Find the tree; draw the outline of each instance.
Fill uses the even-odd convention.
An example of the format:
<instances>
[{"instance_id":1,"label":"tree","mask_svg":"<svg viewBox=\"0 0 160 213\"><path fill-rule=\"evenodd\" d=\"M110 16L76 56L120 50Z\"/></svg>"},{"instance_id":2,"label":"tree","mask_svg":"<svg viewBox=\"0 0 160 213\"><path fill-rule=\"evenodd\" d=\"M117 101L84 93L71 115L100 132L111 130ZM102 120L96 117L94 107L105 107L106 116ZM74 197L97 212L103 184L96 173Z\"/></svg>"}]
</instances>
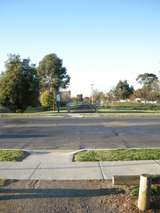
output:
<instances>
[{"instance_id":1,"label":"tree","mask_svg":"<svg viewBox=\"0 0 160 213\"><path fill-rule=\"evenodd\" d=\"M125 99L129 98L129 96L133 94L134 90L133 86L130 86L126 80L124 81L119 81L114 90L114 94L117 99Z\"/></svg>"},{"instance_id":2,"label":"tree","mask_svg":"<svg viewBox=\"0 0 160 213\"><path fill-rule=\"evenodd\" d=\"M145 100L145 102L148 101L154 101L158 99L159 99L160 89L160 83L157 76L155 74L151 73L143 73L145 74L140 74L137 78L136 80L142 85L142 88L141 88L136 91L135 92L136 97L137 97L141 98Z\"/></svg>"},{"instance_id":3,"label":"tree","mask_svg":"<svg viewBox=\"0 0 160 213\"><path fill-rule=\"evenodd\" d=\"M42 107L47 108L48 108L52 105L53 97L53 93L52 93L47 90L46 90L42 92L40 96L40 102L42 106Z\"/></svg>"},{"instance_id":4,"label":"tree","mask_svg":"<svg viewBox=\"0 0 160 213\"><path fill-rule=\"evenodd\" d=\"M146 86L145 88L137 89L134 93L135 97L140 98L144 100L145 100L145 103L149 97L149 94L150 92Z\"/></svg>"},{"instance_id":5,"label":"tree","mask_svg":"<svg viewBox=\"0 0 160 213\"><path fill-rule=\"evenodd\" d=\"M110 103L111 102L115 100L115 96L114 92L115 88L113 88L108 92L106 94L106 102Z\"/></svg>"},{"instance_id":6,"label":"tree","mask_svg":"<svg viewBox=\"0 0 160 213\"><path fill-rule=\"evenodd\" d=\"M99 105L103 105L105 101L105 94L101 91L96 90L98 89L94 89L92 93L93 101L93 103L95 103Z\"/></svg>"},{"instance_id":7,"label":"tree","mask_svg":"<svg viewBox=\"0 0 160 213\"><path fill-rule=\"evenodd\" d=\"M91 103L90 98L91 97L84 97L83 102L86 103Z\"/></svg>"},{"instance_id":8,"label":"tree","mask_svg":"<svg viewBox=\"0 0 160 213\"><path fill-rule=\"evenodd\" d=\"M151 73L146 73L138 75L138 76L136 80L141 84L144 86L148 86L147 87L151 86L154 81L158 80L158 78L155 74Z\"/></svg>"},{"instance_id":9,"label":"tree","mask_svg":"<svg viewBox=\"0 0 160 213\"><path fill-rule=\"evenodd\" d=\"M66 88L69 84L70 80L70 76L67 73L67 72L66 68L62 66L62 60L59 58L58 58L56 54L50 54L48 55L47 55L40 61L38 69L38 73L40 78L40 84L42 91L45 87L46 88L55 92L59 91L60 88Z\"/></svg>"},{"instance_id":10,"label":"tree","mask_svg":"<svg viewBox=\"0 0 160 213\"><path fill-rule=\"evenodd\" d=\"M49 92L54 93L54 97L56 97L56 95L60 88L67 88L67 85L68 87L70 81L70 77L67 73L67 71L65 67L63 67L63 63L61 59L57 57L57 55L52 53L47 55L40 61L38 69L38 73L40 80L40 85L41 91L48 89ZM55 110L55 100L53 100L53 107Z\"/></svg>"},{"instance_id":11,"label":"tree","mask_svg":"<svg viewBox=\"0 0 160 213\"><path fill-rule=\"evenodd\" d=\"M77 102L79 103L83 101L83 94L78 94L76 98L77 98Z\"/></svg>"},{"instance_id":12,"label":"tree","mask_svg":"<svg viewBox=\"0 0 160 213\"><path fill-rule=\"evenodd\" d=\"M13 55L11 54L5 64L5 66L6 70L0 76L0 103L3 105L8 107L13 110L21 110L21 111L25 110L27 106L35 106L38 104L39 88L39 82L35 65L31 64L29 59L23 59L22 61L19 55Z\"/></svg>"}]
</instances>

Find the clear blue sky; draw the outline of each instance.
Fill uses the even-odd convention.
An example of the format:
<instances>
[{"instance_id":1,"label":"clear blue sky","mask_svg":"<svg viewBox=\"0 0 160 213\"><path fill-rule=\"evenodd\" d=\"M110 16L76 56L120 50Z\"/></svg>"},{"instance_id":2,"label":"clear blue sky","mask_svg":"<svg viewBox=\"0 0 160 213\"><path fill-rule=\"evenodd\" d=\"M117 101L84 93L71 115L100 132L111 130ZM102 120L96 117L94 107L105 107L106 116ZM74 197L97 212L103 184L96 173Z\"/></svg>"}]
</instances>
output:
<instances>
[{"instance_id":1,"label":"clear blue sky","mask_svg":"<svg viewBox=\"0 0 160 213\"><path fill-rule=\"evenodd\" d=\"M127 79L131 84L136 85L135 79L139 73L150 72L157 74L160 69L160 0L0 0L0 70L4 70L3 65L8 53L17 53L24 57L30 57L33 63L38 63L44 55L54 52L62 59L71 77L71 84L72 94L83 93L86 95L90 95L90 84L94 82L94 88L101 90L106 91L116 84L118 80L122 80Z\"/></svg>"}]
</instances>

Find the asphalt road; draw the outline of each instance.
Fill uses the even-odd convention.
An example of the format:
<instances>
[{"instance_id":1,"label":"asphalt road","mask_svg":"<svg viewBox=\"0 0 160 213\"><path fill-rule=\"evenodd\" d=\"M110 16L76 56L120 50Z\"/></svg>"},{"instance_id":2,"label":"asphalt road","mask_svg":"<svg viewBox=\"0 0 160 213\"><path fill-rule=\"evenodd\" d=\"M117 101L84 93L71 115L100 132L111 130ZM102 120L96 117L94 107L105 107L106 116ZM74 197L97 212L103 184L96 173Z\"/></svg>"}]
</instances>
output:
<instances>
[{"instance_id":1,"label":"asphalt road","mask_svg":"<svg viewBox=\"0 0 160 213\"><path fill-rule=\"evenodd\" d=\"M160 147L160 118L147 118L143 117L137 118L109 118L71 118L67 117L67 118L37 118L29 119L0 119L0 148L14 148L37 149L60 149L75 150L85 148L122 148L145 147Z\"/></svg>"}]
</instances>

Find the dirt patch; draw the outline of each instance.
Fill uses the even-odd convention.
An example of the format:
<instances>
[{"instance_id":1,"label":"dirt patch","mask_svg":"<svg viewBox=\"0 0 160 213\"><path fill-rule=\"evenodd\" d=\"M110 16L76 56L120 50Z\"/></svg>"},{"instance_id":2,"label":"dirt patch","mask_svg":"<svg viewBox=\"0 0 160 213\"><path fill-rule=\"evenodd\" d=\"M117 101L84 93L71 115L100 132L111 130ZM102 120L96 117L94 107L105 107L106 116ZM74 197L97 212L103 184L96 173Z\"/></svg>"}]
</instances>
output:
<instances>
[{"instance_id":1,"label":"dirt patch","mask_svg":"<svg viewBox=\"0 0 160 213\"><path fill-rule=\"evenodd\" d=\"M129 189L126 187L113 187L110 182L106 181L45 181L40 181L36 180L28 181L7 181L5 186L0 187L0 212L7 213L47 213L63 213L61 212L70 213L123 213L137 213L139 212L136 206L136 199L129 197Z\"/></svg>"}]
</instances>

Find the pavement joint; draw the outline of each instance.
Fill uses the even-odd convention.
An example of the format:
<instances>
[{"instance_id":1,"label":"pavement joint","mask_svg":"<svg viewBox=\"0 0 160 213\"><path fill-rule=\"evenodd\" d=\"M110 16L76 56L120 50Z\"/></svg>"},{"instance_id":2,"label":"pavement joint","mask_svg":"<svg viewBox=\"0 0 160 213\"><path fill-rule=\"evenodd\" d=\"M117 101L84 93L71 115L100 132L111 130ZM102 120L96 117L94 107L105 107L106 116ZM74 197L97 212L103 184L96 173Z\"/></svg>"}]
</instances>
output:
<instances>
[{"instance_id":1,"label":"pavement joint","mask_svg":"<svg viewBox=\"0 0 160 213\"><path fill-rule=\"evenodd\" d=\"M100 160L99 162L99 166L100 170L103 180L107 179L106 178L104 173L103 170L102 162Z\"/></svg>"}]
</instances>

